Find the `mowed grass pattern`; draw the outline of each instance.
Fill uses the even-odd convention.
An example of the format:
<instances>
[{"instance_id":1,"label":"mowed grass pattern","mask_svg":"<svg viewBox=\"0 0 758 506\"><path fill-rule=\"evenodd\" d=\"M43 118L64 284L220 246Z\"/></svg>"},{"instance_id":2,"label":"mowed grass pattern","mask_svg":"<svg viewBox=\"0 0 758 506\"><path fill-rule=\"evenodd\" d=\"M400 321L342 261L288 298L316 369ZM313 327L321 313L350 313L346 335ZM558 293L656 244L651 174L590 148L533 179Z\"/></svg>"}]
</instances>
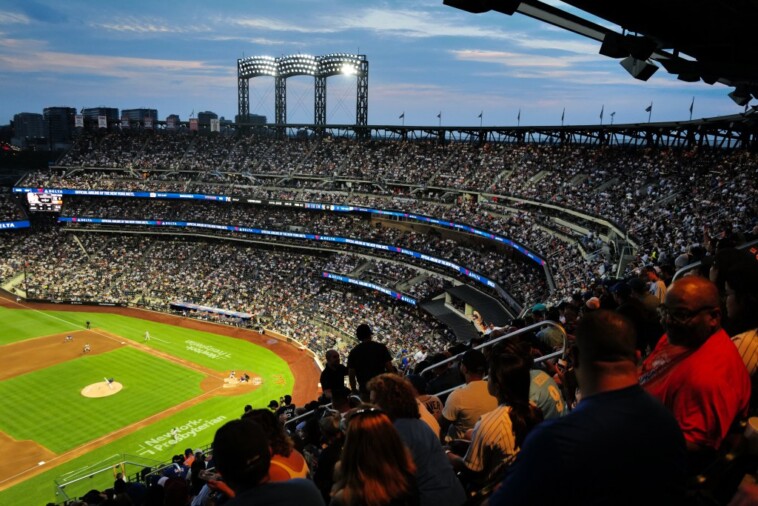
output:
<instances>
[{"instance_id":1,"label":"mowed grass pattern","mask_svg":"<svg viewBox=\"0 0 758 506\"><path fill-rule=\"evenodd\" d=\"M286 364L273 352L240 339L235 339L209 332L200 331L141 319L105 313L97 313L58 311L5 310L5 313L0 312L0 336L9 335L4 342L0 337L0 344L6 344L32 337L36 337L84 329L84 321L90 321L93 331L103 330L121 337L142 343L144 339L145 331L149 331L152 339L145 344L155 349L220 372L225 372L231 370L251 372L264 377L274 374L285 374L285 383L292 385L293 378ZM201 347L205 352L198 352ZM18 324L12 322L24 322Z\"/></svg>"},{"instance_id":2,"label":"mowed grass pattern","mask_svg":"<svg viewBox=\"0 0 758 506\"><path fill-rule=\"evenodd\" d=\"M0 345L8 344L30 338L80 330L83 328L83 319L81 325L77 324L75 320L60 319L47 316L44 312L25 310L17 310L0 307Z\"/></svg>"},{"instance_id":3,"label":"mowed grass pattern","mask_svg":"<svg viewBox=\"0 0 758 506\"><path fill-rule=\"evenodd\" d=\"M131 348L125 347L104 354L87 356L0 382L0 405L4 406L0 424L0 429L18 440L33 440L56 453L60 453L160 412L202 393L200 385L203 375L179 365ZM88 398L81 395L81 389L90 384L103 381L105 377L112 377L125 386L117 395L100 398Z\"/></svg>"},{"instance_id":4,"label":"mowed grass pattern","mask_svg":"<svg viewBox=\"0 0 758 506\"><path fill-rule=\"evenodd\" d=\"M244 404L249 403L257 407L263 407L273 397L278 398L277 392L263 393L256 391L245 398L231 397L216 397L184 411L94 450L83 456L57 466L43 473L0 493L0 504L5 505L17 504L41 506L49 502L63 499L54 495L53 486L55 480L68 473L81 470L89 466L99 469L103 467L102 463L110 460L114 455L129 454L129 461L134 461L149 440L169 432L172 427L179 427L191 420L216 420L215 424L191 437L187 438L156 453L147 455L148 458L163 461L170 460L171 456L181 452L186 448L198 448L211 442L216 430L224 423L241 415ZM72 497L76 494L81 495L92 488L104 489L113 485L113 476L110 472L97 475L75 486L65 488ZM127 472L135 472L133 465ZM56 463L52 461L46 468Z\"/></svg>"},{"instance_id":5,"label":"mowed grass pattern","mask_svg":"<svg viewBox=\"0 0 758 506\"><path fill-rule=\"evenodd\" d=\"M169 416L77 458L59 465L54 458L44 466L48 471L0 492L0 504L40 504L63 499L54 495L53 480L73 470L81 470L120 454L143 455L147 458L163 461L187 447L199 447L211 442L216 429L225 421L239 417L246 403L261 409L271 400L292 392L294 378L287 364L273 352L243 340L139 319L103 313L15 310L0 308L0 345L30 338L84 329L84 321L91 320L93 330L101 329L118 336L141 342L147 329L153 337L147 345L175 357L221 372L230 370L245 371L262 378L263 382L258 388L238 396L213 397ZM76 447L175 405L200 393L199 374L192 369L126 346L119 350L99 355L92 355L0 382L0 429L18 438L17 432L57 452ZM86 384L102 380L102 376L113 377L126 386L115 396L97 399L85 399L79 392ZM183 434L179 444L160 447L150 446L150 442L176 428L200 421L214 421L202 430ZM187 341L199 343L222 353L215 357L192 350ZM104 488L112 485L112 476L97 476L103 483L89 483L94 487ZM81 373L87 377L75 380Z\"/></svg>"}]
</instances>

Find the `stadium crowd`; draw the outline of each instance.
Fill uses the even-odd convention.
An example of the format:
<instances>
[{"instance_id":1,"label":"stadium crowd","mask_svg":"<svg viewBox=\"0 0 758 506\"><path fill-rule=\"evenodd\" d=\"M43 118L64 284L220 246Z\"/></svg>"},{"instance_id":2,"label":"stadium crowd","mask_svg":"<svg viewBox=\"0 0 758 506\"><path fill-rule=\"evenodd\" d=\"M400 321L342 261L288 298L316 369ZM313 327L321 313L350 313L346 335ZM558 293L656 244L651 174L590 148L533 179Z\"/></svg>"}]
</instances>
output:
<instances>
[{"instance_id":1,"label":"stadium crowd","mask_svg":"<svg viewBox=\"0 0 758 506\"><path fill-rule=\"evenodd\" d=\"M411 211L443 218L449 217L511 237L546 257L555 275L559 298L588 287L593 279L605 278L619 262L619 251L595 248L580 255L576 239L586 240L582 233L574 232L566 242L557 234L556 219L581 224L595 239L608 235L607 228L564 211L573 210L614 221L623 234L637 243L637 258L627 265L626 275L655 259L660 265L677 257L692 247L704 246L703 227L722 233L755 234L756 165L754 154L706 149L692 151L614 147L489 144L376 141L358 144L344 138L275 140L263 137L110 134L101 138L85 136L60 161L66 172L32 174L23 184L83 188L234 194L263 198L330 201ZM487 193L474 203L461 198L461 190ZM126 168L130 171L80 170L75 167ZM191 162L200 151L204 157L203 171ZM513 202L511 198L531 199L536 203Z\"/></svg>"},{"instance_id":2,"label":"stadium crowd","mask_svg":"<svg viewBox=\"0 0 758 506\"><path fill-rule=\"evenodd\" d=\"M283 231L290 231L347 237L401 247L451 261L493 279L507 291L513 293L517 300L536 301L544 299L547 295L544 273L535 263L530 269L519 256L502 254L493 247L488 248L443 237L433 232L425 233L404 227L380 226L365 215L298 210L218 203L214 205L203 202L178 201L132 200L76 197L68 200L62 214L71 217L87 217L137 220L142 219L161 221L187 221ZM277 241L287 240L287 237L266 235ZM335 247L335 243L329 242L328 247ZM340 243L338 247L348 247ZM128 225L133 228L139 225Z\"/></svg>"},{"instance_id":3,"label":"stadium crowd","mask_svg":"<svg viewBox=\"0 0 758 506\"><path fill-rule=\"evenodd\" d=\"M8 194L0 193L0 222L16 221L26 219L24 211L17 205L12 196Z\"/></svg>"},{"instance_id":4,"label":"stadium crowd","mask_svg":"<svg viewBox=\"0 0 758 506\"><path fill-rule=\"evenodd\" d=\"M381 296L350 289L344 284L323 279L321 274L326 267L339 268L342 263L335 260L348 255L311 255L284 250L273 250L219 241L179 240L158 236L91 233L67 234L57 228L45 233L10 234L0 247L3 258L0 283L5 283L17 275L26 274L23 283L19 285L28 298L64 301L139 304L168 311L172 302L183 302L254 315L251 324L258 328L269 328L295 339L319 355L329 348L344 349L350 343L352 322L358 319L375 322L398 359L407 354L420 342L435 347L446 342L425 313ZM190 315L215 320L226 320L218 315L197 313ZM405 268L410 276L414 269Z\"/></svg>"},{"instance_id":5,"label":"stadium crowd","mask_svg":"<svg viewBox=\"0 0 758 506\"><path fill-rule=\"evenodd\" d=\"M510 226L525 238L524 245L555 254L548 258L562 282L554 297L517 290L530 282L523 265L441 235L378 226L358 217L253 207L98 199L68 199L64 212L67 215L228 221L355 236L433 252L504 280L530 309L503 329L474 318L481 335L470 343L450 343L423 314L358 291L325 283L320 274L324 269L400 286L426 275L443 288L446 280L415 268L344 253L294 254L276 242L267 249L208 239L129 235L88 226L4 235L0 248L3 282L25 268L27 294L105 300L183 300L252 313L264 324L295 337L326 359L325 375L338 378L319 400L301 399L304 417L288 424L286 417L252 408L219 430L213 444L213 472L193 493L180 464L177 488L188 488L176 504L208 504L207 498L237 506L263 498L284 505L292 497L303 503L416 505L464 504L466 494L490 496L490 504L726 504L734 494L734 454L747 444L742 423L758 410L751 386L758 382L758 250L734 248L757 236L755 154L717 151L177 137L169 142L174 157L164 156L158 137L87 138L63 159L64 172L33 174L24 185L251 194L237 184L244 178L254 184L279 176L281 188L257 188L258 195L297 199L322 193L348 203L383 201L452 218L490 230ZM602 228L589 228L593 216L612 220L639 248L619 279L613 271L620 259ZM480 350L473 349L534 321L559 321L566 332L570 348L558 360L533 359L563 350L563 334L551 326ZM377 196L357 195L345 184L336 193L325 192L319 180L296 176L354 177ZM192 175L194 154L204 149L203 167L219 181ZM297 462L282 481L272 479L281 461ZM702 260L703 265L675 281L674 270ZM452 189L487 193L477 204ZM412 190L432 199L455 193L447 204L414 198ZM758 490L742 484L735 501ZM78 170L70 167L126 168L127 171ZM567 219L568 210L586 213L578 222ZM740 463L756 467L746 454L736 453ZM580 250L602 251L588 260ZM554 486L545 486L546 467ZM407 378L395 374L400 363Z\"/></svg>"}]
</instances>

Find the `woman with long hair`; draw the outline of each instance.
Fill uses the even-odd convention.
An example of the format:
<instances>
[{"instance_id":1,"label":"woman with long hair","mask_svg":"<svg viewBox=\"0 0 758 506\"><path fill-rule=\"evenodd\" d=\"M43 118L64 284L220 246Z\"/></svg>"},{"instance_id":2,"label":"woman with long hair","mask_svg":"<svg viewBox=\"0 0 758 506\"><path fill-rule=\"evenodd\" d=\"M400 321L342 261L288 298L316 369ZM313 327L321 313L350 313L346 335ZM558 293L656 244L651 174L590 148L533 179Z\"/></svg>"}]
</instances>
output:
<instances>
[{"instance_id":1,"label":"woman with long hair","mask_svg":"<svg viewBox=\"0 0 758 506\"><path fill-rule=\"evenodd\" d=\"M393 373L387 373L372 377L367 386L372 402L386 412L404 443L411 452L417 471L417 481L421 506L459 506L466 501L465 492L442 448L439 437L422 418L419 410L423 409L429 417L434 418L416 399L409 381Z\"/></svg>"},{"instance_id":2,"label":"woman with long hair","mask_svg":"<svg viewBox=\"0 0 758 506\"><path fill-rule=\"evenodd\" d=\"M346 435L331 503L334 506L418 506L419 498L415 476L416 470L412 457L389 418L381 409L373 407L359 407L348 414Z\"/></svg>"}]
</instances>

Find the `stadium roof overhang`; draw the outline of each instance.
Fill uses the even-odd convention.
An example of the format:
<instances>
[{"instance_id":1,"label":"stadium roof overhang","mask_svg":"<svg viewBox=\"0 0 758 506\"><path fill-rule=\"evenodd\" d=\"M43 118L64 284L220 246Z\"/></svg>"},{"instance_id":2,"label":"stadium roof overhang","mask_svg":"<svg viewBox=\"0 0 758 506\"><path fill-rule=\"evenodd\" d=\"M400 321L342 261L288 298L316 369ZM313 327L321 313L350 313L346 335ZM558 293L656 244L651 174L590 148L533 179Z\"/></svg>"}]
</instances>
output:
<instances>
[{"instance_id":1,"label":"stadium roof overhang","mask_svg":"<svg viewBox=\"0 0 758 506\"><path fill-rule=\"evenodd\" d=\"M633 1L563 0L568 4L614 24L616 28L602 26L586 18L536 0L443 0L444 4L474 13L486 12L491 10L510 15L517 12L597 41L600 53L613 58L621 58L623 67L637 79L647 80L660 66L683 81L693 82L702 81L708 84L720 83L735 88L729 95L737 104L746 105L752 97L758 98L758 35L753 25L758 17L758 2L723 2L716 0L637 0Z\"/></svg>"}]
</instances>

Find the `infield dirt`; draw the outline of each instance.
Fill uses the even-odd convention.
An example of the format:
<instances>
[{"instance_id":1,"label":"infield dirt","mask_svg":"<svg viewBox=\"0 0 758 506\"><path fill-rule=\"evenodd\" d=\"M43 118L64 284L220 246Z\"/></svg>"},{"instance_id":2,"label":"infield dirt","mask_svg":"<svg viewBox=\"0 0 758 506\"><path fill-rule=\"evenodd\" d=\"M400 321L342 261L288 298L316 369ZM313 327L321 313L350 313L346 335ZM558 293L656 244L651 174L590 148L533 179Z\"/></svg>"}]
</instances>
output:
<instances>
[{"instance_id":1,"label":"infield dirt","mask_svg":"<svg viewBox=\"0 0 758 506\"><path fill-rule=\"evenodd\" d=\"M240 395L256 387L252 383L241 385L237 388L224 388L226 375L158 351L141 343L109 334L97 328L97 322L93 320L91 330L84 330L31 339L3 346L0 358L0 380L6 379L64 362L82 356L84 343L90 343L90 354L102 353L124 346L132 346L167 360L182 364L206 375L201 383L203 394L131 425L125 427L59 455L52 452L32 441L17 441L0 431L0 455L13 455L12 459L0 459L0 490L6 489L44 471L85 454L95 449L216 395ZM271 350L287 362L294 376L293 401L303 404L317 397L320 371L309 354L289 344L249 330L133 308L127 308L30 303L18 303L6 294L0 294L0 305L15 309L27 309L118 314L227 336L248 341ZM74 337L73 342L63 342L68 333ZM44 460L45 465L37 465Z\"/></svg>"}]
</instances>

